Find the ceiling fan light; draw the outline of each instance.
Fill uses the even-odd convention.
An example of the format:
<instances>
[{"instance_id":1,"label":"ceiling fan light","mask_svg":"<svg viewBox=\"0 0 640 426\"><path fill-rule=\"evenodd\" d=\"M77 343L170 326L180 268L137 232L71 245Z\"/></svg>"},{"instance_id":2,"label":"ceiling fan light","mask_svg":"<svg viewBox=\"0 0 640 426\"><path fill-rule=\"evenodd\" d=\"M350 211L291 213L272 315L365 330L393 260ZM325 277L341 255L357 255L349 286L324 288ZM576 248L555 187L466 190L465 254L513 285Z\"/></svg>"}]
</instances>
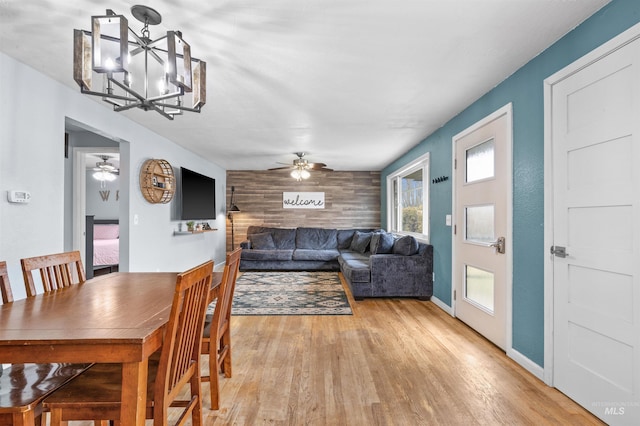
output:
<instances>
[{"instance_id":1,"label":"ceiling fan light","mask_svg":"<svg viewBox=\"0 0 640 426\"><path fill-rule=\"evenodd\" d=\"M116 180L116 175L107 171L103 170L101 171L97 171L92 175L94 179L101 181L106 181L111 182Z\"/></svg>"},{"instance_id":2,"label":"ceiling fan light","mask_svg":"<svg viewBox=\"0 0 640 426\"><path fill-rule=\"evenodd\" d=\"M308 170L304 169L300 171L300 177L303 179L308 179L310 176L310 172Z\"/></svg>"},{"instance_id":3,"label":"ceiling fan light","mask_svg":"<svg viewBox=\"0 0 640 426\"><path fill-rule=\"evenodd\" d=\"M301 180L301 171L298 169L294 169L291 173L291 177L292 177L297 180Z\"/></svg>"}]
</instances>

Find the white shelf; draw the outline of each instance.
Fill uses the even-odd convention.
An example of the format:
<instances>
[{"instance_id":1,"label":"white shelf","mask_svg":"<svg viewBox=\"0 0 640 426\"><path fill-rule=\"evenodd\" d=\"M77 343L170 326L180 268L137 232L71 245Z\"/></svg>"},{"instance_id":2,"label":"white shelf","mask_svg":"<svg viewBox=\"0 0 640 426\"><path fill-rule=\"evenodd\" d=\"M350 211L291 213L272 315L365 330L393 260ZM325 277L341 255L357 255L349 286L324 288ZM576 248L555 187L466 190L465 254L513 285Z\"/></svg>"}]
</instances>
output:
<instances>
[{"instance_id":1,"label":"white shelf","mask_svg":"<svg viewBox=\"0 0 640 426\"><path fill-rule=\"evenodd\" d=\"M203 233L217 231L216 227L212 229L195 231L174 231L173 236L185 235L199 234Z\"/></svg>"}]
</instances>

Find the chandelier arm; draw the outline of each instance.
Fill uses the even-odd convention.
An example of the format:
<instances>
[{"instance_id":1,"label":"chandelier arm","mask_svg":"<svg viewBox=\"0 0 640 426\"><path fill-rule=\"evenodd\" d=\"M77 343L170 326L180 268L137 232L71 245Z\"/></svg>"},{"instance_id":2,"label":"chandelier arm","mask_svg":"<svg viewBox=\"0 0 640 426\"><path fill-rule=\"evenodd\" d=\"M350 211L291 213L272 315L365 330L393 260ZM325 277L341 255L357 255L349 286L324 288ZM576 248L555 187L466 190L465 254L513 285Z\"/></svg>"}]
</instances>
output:
<instances>
[{"instance_id":1,"label":"chandelier arm","mask_svg":"<svg viewBox=\"0 0 640 426\"><path fill-rule=\"evenodd\" d=\"M146 50L152 58L153 57L157 62L163 66L164 66L165 62L153 49Z\"/></svg>"},{"instance_id":2,"label":"chandelier arm","mask_svg":"<svg viewBox=\"0 0 640 426\"><path fill-rule=\"evenodd\" d=\"M141 37L136 34L134 30L131 29L131 27L127 27L129 28L129 34L136 40L134 41L129 41L128 44L135 44L139 46L143 49L146 44L146 43Z\"/></svg>"},{"instance_id":3,"label":"chandelier arm","mask_svg":"<svg viewBox=\"0 0 640 426\"><path fill-rule=\"evenodd\" d=\"M159 63L163 65L165 61L155 52L157 51L165 53L169 52L165 49L160 49L153 46L157 43L168 37L166 35L156 40L146 43L134 35L138 43L132 43L140 46L129 53L132 57L142 52L147 52Z\"/></svg>"},{"instance_id":4,"label":"chandelier arm","mask_svg":"<svg viewBox=\"0 0 640 426\"><path fill-rule=\"evenodd\" d=\"M147 109L152 109L168 119L173 120L174 118L172 114L169 114L164 111L155 104L149 104L142 102L135 103L121 106L114 106L114 111L119 112L139 107Z\"/></svg>"},{"instance_id":5,"label":"chandelier arm","mask_svg":"<svg viewBox=\"0 0 640 426\"><path fill-rule=\"evenodd\" d=\"M142 46L138 43L137 42L129 41L129 45L130 44L138 46L137 48L129 52L132 56L134 56L144 51L145 50L143 46ZM167 49L157 48L157 47L152 50L157 51L167 54L168 50ZM191 62L194 63L202 62L201 59L192 56L191 58ZM185 54L177 53L176 51L176 58L184 59ZM87 32L89 36L92 33L88 32Z\"/></svg>"},{"instance_id":6,"label":"chandelier arm","mask_svg":"<svg viewBox=\"0 0 640 426\"><path fill-rule=\"evenodd\" d=\"M108 95L102 92L97 92L89 90L87 90L81 87L81 93L84 94L103 97L106 98L111 98L118 99L126 101L138 101L139 99L133 97L129 97L122 95L118 95L114 94Z\"/></svg>"},{"instance_id":7,"label":"chandelier arm","mask_svg":"<svg viewBox=\"0 0 640 426\"><path fill-rule=\"evenodd\" d=\"M172 108L173 108L186 111L200 113L201 111L201 107L193 108L180 105L175 105L156 102L153 104L161 107Z\"/></svg>"},{"instance_id":8,"label":"chandelier arm","mask_svg":"<svg viewBox=\"0 0 640 426\"><path fill-rule=\"evenodd\" d=\"M137 102L133 102L125 105L121 105L113 104L114 106L114 111L119 112L139 107L143 107L144 103L143 101L139 101Z\"/></svg>"},{"instance_id":9,"label":"chandelier arm","mask_svg":"<svg viewBox=\"0 0 640 426\"><path fill-rule=\"evenodd\" d=\"M129 87L120 82L119 81L112 78L109 78L109 82L110 81L117 86L131 95L137 99L135 100L144 101L145 98ZM117 97L120 95L116 95L110 94L112 95L107 95L107 97L119 98L120 99L130 100L132 98L121 97Z\"/></svg>"},{"instance_id":10,"label":"chandelier arm","mask_svg":"<svg viewBox=\"0 0 640 426\"><path fill-rule=\"evenodd\" d=\"M148 47L153 49L154 45L162 41L167 38L167 36L166 34L155 40L152 40L144 44ZM162 49L157 49L165 52L167 51L163 49Z\"/></svg>"},{"instance_id":11,"label":"chandelier arm","mask_svg":"<svg viewBox=\"0 0 640 426\"><path fill-rule=\"evenodd\" d=\"M166 104L160 101L162 101L172 99L180 98L180 96L184 96L184 93L176 92L173 93L167 94L168 95L157 96L153 98L149 98L148 97L147 102L162 106L169 106L173 107L177 105L167 104Z\"/></svg>"},{"instance_id":12,"label":"chandelier arm","mask_svg":"<svg viewBox=\"0 0 640 426\"><path fill-rule=\"evenodd\" d=\"M158 108L155 104L151 104L151 108L166 118L170 120L174 120L174 116L173 114L169 114L164 111L160 108Z\"/></svg>"},{"instance_id":13,"label":"chandelier arm","mask_svg":"<svg viewBox=\"0 0 640 426\"><path fill-rule=\"evenodd\" d=\"M147 99L147 101L155 103L166 99L170 99L182 96L184 95L184 91L177 91L179 92L175 92L150 98Z\"/></svg>"}]
</instances>

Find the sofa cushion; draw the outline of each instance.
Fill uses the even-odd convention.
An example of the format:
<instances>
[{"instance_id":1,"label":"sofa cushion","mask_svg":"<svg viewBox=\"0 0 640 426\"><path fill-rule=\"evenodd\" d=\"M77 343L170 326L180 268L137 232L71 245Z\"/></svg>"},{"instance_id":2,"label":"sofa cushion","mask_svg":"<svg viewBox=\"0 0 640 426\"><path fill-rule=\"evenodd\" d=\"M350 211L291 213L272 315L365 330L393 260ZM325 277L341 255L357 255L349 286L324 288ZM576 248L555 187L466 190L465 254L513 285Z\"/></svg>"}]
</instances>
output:
<instances>
[{"instance_id":1,"label":"sofa cushion","mask_svg":"<svg viewBox=\"0 0 640 426\"><path fill-rule=\"evenodd\" d=\"M408 235L400 238L396 240L393 246L393 254L396 254L408 256L413 255L417 253L419 248L417 240L412 236Z\"/></svg>"},{"instance_id":2,"label":"sofa cushion","mask_svg":"<svg viewBox=\"0 0 640 426\"><path fill-rule=\"evenodd\" d=\"M373 234L369 232L365 232L355 231L350 247L351 250L363 253L367 251L369 247L372 235Z\"/></svg>"},{"instance_id":3,"label":"sofa cushion","mask_svg":"<svg viewBox=\"0 0 640 426\"><path fill-rule=\"evenodd\" d=\"M359 259L355 258L348 259L344 257L345 253L342 254L339 259L341 270L348 282L370 282L371 276L368 258Z\"/></svg>"},{"instance_id":4,"label":"sofa cushion","mask_svg":"<svg viewBox=\"0 0 640 426\"><path fill-rule=\"evenodd\" d=\"M284 228L264 227L251 225L247 229L247 237L252 234L266 233L270 233L273 239L276 249L291 250L295 249L296 229L294 228Z\"/></svg>"},{"instance_id":5,"label":"sofa cushion","mask_svg":"<svg viewBox=\"0 0 640 426\"><path fill-rule=\"evenodd\" d=\"M293 253L292 259L295 260L327 261L335 261L340 254L337 250L325 250L303 249L296 249Z\"/></svg>"},{"instance_id":6,"label":"sofa cushion","mask_svg":"<svg viewBox=\"0 0 640 426\"><path fill-rule=\"evenodd\" d=\"M326 250L337 250L337 229L313 228L307 228L301 227L297 229L296 238L296 248L299 249Z\"/></svg>"},{"instance_id":7,"label":"sofa cushion","mask_svg":"<svg viewBox=\"0 0 640 426\"><path fill-rule=\"evenodd\" d=\"M249 241L250 239L252 249L261 250L275 250L276 248L273 238L271 233L260 233L258 234L252 234L248 235Z\"/></svg>"},{"instance_id":8,"label":"sofa cushion","mask_svg":"<svg viewBox=\"0 0 640 426\"><path fill-rule=\"evenodd\" d=\"M366 262L370 261L369 260L369 254L366 254L354 251L348 250L346 250L341 252L340 257L341 258L346 261L355 260Z\"/></svg>"},{"instance_id":9,"label":"sofa cushion","mask_svg":"<svg viewBox=\"0 0 640 426\"><path fill-rule=\"evenodd\" d=\"M392 233L388 233L383 231L384 232L376 232L372 234L370 245L370 250L372 254L387 254L392 253L393 247L395 240Z\"/></svg>"},{"instance_id":10,"label":"sofa cushion","mask_svg":"<svg viewBox=\"0 0 640 426\"><path fill-rule=\"evenodd\" d=\"M254 249L250 250L243 250L241 254L241 259L245 260L260 261L288 261L292 260L293 250L257 250Z\"/></svg>"},{"instance_id":11,"label":"sofa cushion","mask_svg":"<svg viewBox=\"0 0 640 426\"><path fill-rule=\"evenodd\" d=\"M342 250L345 249L349 249L351 244L353 235L354 235L355 231L354 229L337 229L337 235L338 249Z\"/></svg>"}]
</instances>

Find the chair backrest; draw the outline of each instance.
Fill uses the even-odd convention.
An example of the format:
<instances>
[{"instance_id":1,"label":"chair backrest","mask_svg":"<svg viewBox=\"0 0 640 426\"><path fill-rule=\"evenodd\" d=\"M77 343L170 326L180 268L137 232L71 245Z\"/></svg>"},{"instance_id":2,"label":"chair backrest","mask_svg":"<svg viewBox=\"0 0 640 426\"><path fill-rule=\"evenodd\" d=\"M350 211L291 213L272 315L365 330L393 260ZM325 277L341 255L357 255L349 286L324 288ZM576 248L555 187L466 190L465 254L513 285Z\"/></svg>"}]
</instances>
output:
<instances>
[{"instance_id":1,"label":"chair backrest","mask_svg":"<svg viewBox=\"0 0 640 426\"><path fill-rule=\"evenodd\" d=\"M168 408L184 386L195 376L200 378L200 355L203 333L204 321L212 279L213 261L209 261L178 275L176 285L172 307L164 339L155 385L154 419L165 418ZM190 404L196 403L191 399Z\"/></svg>"},{"instance_id":2,"label":"chair backrest","mask_svg":"<svg viewBox=\"0 0 640 426\"><path fill-rule=\"evenodd\" d=\"M235 286L239 269L240 259L242 248L238 248L227 254L226 261L221 284L221 292L216 302L212 324L217 324L217 330L211 330L211 341L215 342L220 335L220 330L225 329L230 321L232 303Z\"/></svg>"},{"instance_id":3,"label":"chair backrest","mask_svg":"<svg viewBox=\"0 0 640 426\"><path fill-rule=\"evenodd\" d=\"M86 280L85 272L79 251L61 253L21 259L22 268L27 294L27 296L31 297L36 295L36 291L33 276L33 271L37 270L39 271L45 293L66 287L75 284L84 283Z\"/></svg>"},{"instance_id":4,"label":"chair backrest","mask_svg":"<svg viewBox=\"0 0 640 426\"><path fill-rule=\"evenodd\" d=\"M5 261L0 261L0 291L2 299L2 303L4 304L8 303L13 302L13 297L9 279L8 274L6 263Z\"/></svg>"}]
</instances>

